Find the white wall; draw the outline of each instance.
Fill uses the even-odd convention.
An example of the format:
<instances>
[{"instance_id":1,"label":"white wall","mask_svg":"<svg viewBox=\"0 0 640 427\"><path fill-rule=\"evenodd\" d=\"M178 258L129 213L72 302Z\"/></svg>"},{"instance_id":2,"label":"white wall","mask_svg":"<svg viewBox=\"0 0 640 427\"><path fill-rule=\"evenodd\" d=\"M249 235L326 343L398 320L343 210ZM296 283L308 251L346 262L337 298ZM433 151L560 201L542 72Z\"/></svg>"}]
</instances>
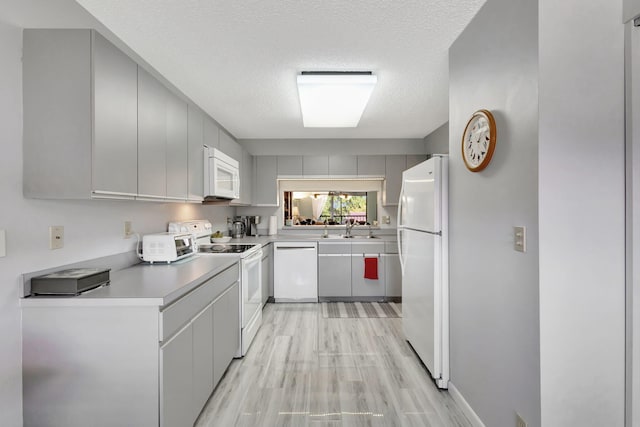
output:
<instances>
[{"instance_id":1,"label":"white wall","mask_svg":"<svg viewBox=\"0 0 640 427\"><path fill-rule=\"evenodd\" d=\"M529 0L488 0L449 50L450 93L449 137L450 169L450 227L451 381L487 427L514 427L517 411L531 427L540 426L538 296L538 236L537 89L537 66L538 36L537 3ZM473 173L467 170L461 158L460 147L463 130L474 111L484 108L493 111L497 124L497 145L492 161L483 172ZM525 226L527 230L527 253L520 253L513 250L513 226ZM545 424L545 426L567 426L576 424Z\"/></svg>"},{"instance_id":2,"label":"white wall","mask_svg":"<svg viewBox=\"0 0 640 427\"><path fill-rule=\"evenodd\" d=\"M449 154L449 122L446 122L438 128L424 138L426 153L431 154Z\"/></svg>"},{"instance_id":3,"label":"white wall","mask_svg":"<svg viewBox=\"0 0 640 427\"><path fill-rule=\"evenodd\" d=\"M539 75L539 171L541 409L543 426L622 426L624 422L624 282L624 230L624 85L622 0L559 1L555 0L539 0Z\"/></svg>"},{"instance_id":4,"label":"white wall","mask_svg":"<svg viewBox=\"0 0 640 427\"><path fill-rule=\"evenodd\" d=\"M22 81L21 75L22 29L0 22L0 121L2 154L0 158L0 228L5 229L7 238L7 256L0 259L0 397L0 425L9 427L22 425L21 376L21 340L18 292L21 274L84 260L134 250L135 239L123 239L123 221L132 220L135 231L145 233L166 230L168 220L206 218L217 224L226 224L226 216L235 214L235 208L180 204L158 204L138 202L100 201L51 201L23 199L22 192ZM49 225L63 225L65 229L65 247L54 251L48 250L48 229Z\"/></svg>"},{"instance_id":5,"label":"white wall","mask_svg":"<svg viewBox=\"0 0 640 427\"><path fill-rule=\"evenodd\" d=\"M403 154L425 154L424 139L418 139L245 139L237 141L242 145L253 155L325 155L329 154L352 155L380 155Z\"/></svg>"}]
</instances>

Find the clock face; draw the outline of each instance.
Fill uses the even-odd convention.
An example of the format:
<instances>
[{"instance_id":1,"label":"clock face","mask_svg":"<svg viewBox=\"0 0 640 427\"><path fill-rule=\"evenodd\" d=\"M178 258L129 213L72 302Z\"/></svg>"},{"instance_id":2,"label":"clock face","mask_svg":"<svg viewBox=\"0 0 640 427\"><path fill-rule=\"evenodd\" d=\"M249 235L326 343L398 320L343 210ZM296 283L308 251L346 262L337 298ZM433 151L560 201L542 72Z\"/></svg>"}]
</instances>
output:
<instances>
[{"instance_id":1,"label":"clock face","mask_svg":"<svg viewBox=\"0 0 640 427\"><path fill-rule=\"evenodd\" d=\"M487 110L479 110L473 114L466 126L462 140L462 157L468 169L474 172L482 171L489 164L495 148L496 138L496 130L495 121L492 114Z\"/></svg>"}]
</instances>

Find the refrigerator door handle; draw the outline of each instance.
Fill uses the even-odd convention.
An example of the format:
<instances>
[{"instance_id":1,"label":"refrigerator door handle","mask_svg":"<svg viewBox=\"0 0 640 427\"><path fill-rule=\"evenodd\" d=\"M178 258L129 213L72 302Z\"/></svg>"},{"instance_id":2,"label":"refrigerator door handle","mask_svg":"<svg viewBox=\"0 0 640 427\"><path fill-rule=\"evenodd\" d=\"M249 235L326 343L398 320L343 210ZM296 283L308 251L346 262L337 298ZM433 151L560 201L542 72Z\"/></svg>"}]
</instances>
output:
<instances>
[{"instance_id":1,"label":"refrigerator door handle","mask_svg":"<svg viewBox=\"0 0 640 427\"><path fill-rule=\"evenodd\" d=\"M402 218L403 206L405 197L404 193L405 187L405 183L404 178L403 178L401 187L399 200L398 204L397 219L397 224L398 228L403 225L403 216Z\"/></svg>"},{"instance_id":2,"label":"refrigerator door handle","mask_svg":"<svg viewBox=\"0 0 640 427\"><path fill-rule=\"evenodd\" d=\"M398 253L399 263L400 261L401 273L404 278L405 273L404 272L404 263L402 249L402 238L401 238L403 229L399 228L398 227L397 232Z\"/></svg>"}]
</instances>

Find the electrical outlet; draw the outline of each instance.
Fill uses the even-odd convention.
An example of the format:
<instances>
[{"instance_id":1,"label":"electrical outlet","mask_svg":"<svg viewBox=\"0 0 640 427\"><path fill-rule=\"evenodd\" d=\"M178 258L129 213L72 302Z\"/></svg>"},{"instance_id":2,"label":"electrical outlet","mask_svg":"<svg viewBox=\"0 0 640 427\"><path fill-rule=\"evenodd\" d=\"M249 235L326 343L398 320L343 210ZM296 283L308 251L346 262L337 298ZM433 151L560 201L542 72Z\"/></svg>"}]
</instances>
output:
<instances>
[{"instance_id":1,"label":"electrical outlet","mask_svg":"<svg viewBox=\"0 0 640 427\"><path fill-rule=\"evenodd\" d=\"M124 238L128 238L132 236L133 232L132 225L132 221L125 221L124 224Z\"/></svg>"},{"instance_id":2,"label":"electrical outlet","mask_svg":"<svg viewBox=\"0 0 640 427\"><path fill-rule=\"evenodd\" d=\"M526 252L526 227L513 227L514 237L514 250L521 252Z\"/></svg>"},{"instance_id":3,"label":"electrical outlet","mask_svg":"<svg viewBox=\"0 0 640 427\"><path fill-rule=\"evenodd\" d=\"M390 216L384 215L386 216L382 216L382 222L385 224L390 224Z\"/></svg>"},{"instance_id":4,"label":"electrical outlet","mask_svg":"<svg viewBox=\"0 0 640 427\"><path fill-rule=\"evenodd\" d=\"M6 233L4 229L0 229L0 257L5 257L6 255Z\"/></svg>"},{"instance_id":5,"label":"electrical outlet","mask_svg":"<svg viewBox=\"0 0 640 427\"><path fill-rule=\"evenodd\" d=\"M63 248L64 244L64 226L49 226L49 245L50 249L58 249Z\"/></svg>"},{"instance_id":6,"label":"electrical outlet","mask_svg":"<svg viewBox=\"0 0 640 427\"><path fill-rule=\"evenodd\" d=\"M527 427L527 423L524 420L517 412L516 414L516 427Z\"/></svg>"}]
</instances>

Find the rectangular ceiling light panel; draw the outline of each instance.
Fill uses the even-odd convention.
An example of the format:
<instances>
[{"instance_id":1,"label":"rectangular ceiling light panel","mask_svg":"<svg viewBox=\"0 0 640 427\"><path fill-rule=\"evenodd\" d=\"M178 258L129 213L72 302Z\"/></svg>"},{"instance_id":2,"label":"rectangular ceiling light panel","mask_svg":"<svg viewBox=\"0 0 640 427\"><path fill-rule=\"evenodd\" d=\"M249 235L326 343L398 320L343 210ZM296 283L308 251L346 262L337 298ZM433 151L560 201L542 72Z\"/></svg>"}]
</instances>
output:
<instances>
[{"instance_id":1,"label":"rectangular ceiling light panel","mask_svg":"<svg viewBox=\"0 0 640 427\"><path fill-rule=\"evenodd\" d=\"M358 124L377 81L377 76L370 74L357 74L342 73L340 74L303 74L297 76L297 82L304 127L356 127Z\"/></svg>"}]
</instances>

